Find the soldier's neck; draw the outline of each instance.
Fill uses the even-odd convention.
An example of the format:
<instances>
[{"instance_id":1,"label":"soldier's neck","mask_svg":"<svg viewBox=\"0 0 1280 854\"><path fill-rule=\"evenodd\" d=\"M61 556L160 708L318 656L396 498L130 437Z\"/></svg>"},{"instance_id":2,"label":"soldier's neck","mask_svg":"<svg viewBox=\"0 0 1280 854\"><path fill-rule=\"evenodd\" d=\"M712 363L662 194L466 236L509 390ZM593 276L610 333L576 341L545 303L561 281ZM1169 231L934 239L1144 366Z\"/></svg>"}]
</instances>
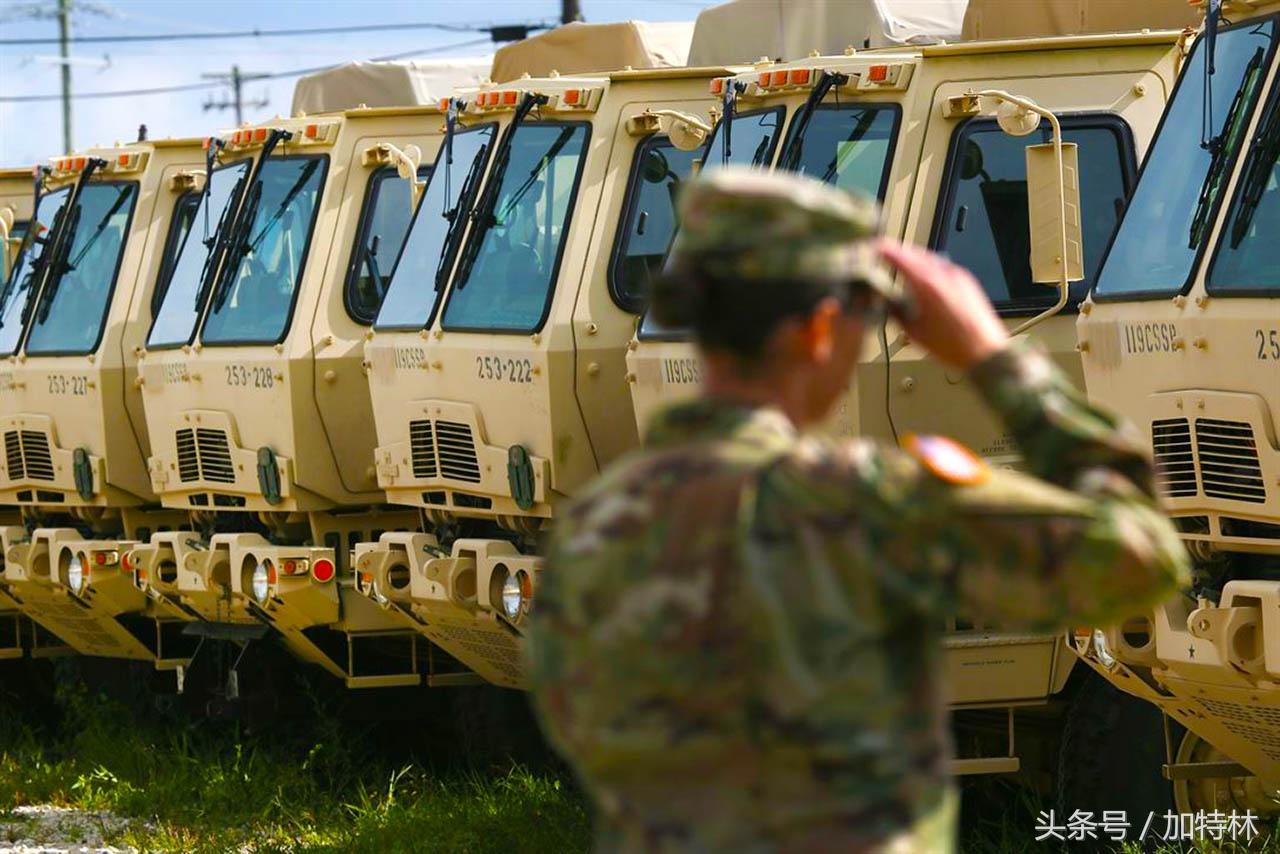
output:
<instances>
[{"instance_id":1,"label":"soldier's neck","mask_svg":"<svg viewBox=\"0 0 1280 854\"><path fill-rule=\"evenodd\" d=\"M703 386L704 395L712 399L740 406L755 408L773 408L781 411L798 428L802 428L810 422L809 413L811 409L807 385L771 371L744 376L735 368L708 358L704 363Z\"/></svg>"}]
</instances>

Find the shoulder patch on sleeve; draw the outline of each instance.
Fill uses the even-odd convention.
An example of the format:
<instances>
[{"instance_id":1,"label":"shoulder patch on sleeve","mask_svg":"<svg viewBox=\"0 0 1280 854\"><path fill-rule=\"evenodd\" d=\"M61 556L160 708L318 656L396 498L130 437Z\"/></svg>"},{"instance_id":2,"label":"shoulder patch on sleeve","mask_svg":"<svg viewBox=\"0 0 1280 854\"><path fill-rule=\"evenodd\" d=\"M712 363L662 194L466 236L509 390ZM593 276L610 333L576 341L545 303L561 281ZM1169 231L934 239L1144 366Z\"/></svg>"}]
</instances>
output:
<instances>
[{"instance_id":1,"label":"shoulder patch on sleeve","mask_svg":"<svg viewBox=\"0 0 1280 854\"><path fill-rule=\"evenodd\" d=\"M944 436L908 434L903 441L903 448L936 477L946 482L959 485L975 485L984 482L990 476L990 468L968 448Z\"/></svg>"}]
</instances>

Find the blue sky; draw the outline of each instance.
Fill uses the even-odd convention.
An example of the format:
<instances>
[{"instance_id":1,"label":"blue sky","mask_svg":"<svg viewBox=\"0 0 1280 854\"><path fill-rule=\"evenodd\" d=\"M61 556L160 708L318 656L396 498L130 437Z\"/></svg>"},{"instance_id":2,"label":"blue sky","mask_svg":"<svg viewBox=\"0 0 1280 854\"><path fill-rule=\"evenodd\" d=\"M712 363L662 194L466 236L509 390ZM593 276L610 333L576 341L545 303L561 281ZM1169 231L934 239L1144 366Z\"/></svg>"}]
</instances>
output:
<instances>
[{"instance_id":1,"label":"blue sky","mask_svg":"<svg viewBox=\"0 0 1280 854\"><path fill-rule=\"evenodd\" d=\"M428 21L450 24L483 24L559 20L560 0L267 0L216 0L76 0L83 8L73 18L73 35L155 34L229 30L299 28ZM226 72L234 62L244 71L277 72L430 48L439 48L484 38L483 34L414 30L276 38L72 45L73 90L83 92L136 89L201 82L201 73ZM135 138L137 126L145 121L152 137L200 135L235 124L232 111L203 111L205 100L222 100L230 93L214 89L124 98L78 100L74 104L74 143L78 147ZM58 99L32 103L0 102L0 165L27 165L61 153L61 105ZM59 94L59 66L48 60L58 54L57 44L0 45L0 96ZM625 21L641 9L646 20L691 20L714 0L581 0L586 21ZM57 0L0 0L0 31L6 39L57 37L56 19L29 20L29 9L53 10ZM258 120L289 112L293 79L248 83L245 100L269 99L267 107L246 110L246 120ZM423 58L490 54L494 46L483 43L426 54Z\"/></svg>"}]
</instances>

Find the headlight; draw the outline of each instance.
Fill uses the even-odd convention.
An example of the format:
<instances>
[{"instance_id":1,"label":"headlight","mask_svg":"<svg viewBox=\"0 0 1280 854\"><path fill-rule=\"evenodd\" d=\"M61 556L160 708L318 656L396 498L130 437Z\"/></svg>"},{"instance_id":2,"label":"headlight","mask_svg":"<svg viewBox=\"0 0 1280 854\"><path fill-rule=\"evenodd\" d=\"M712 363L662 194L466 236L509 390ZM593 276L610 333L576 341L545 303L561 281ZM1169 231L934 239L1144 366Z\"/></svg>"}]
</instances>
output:
<instances>
[{"instance_id":1,"label":"headlight","mask_svg":"<svg viewBox=\"0 0 1280 854\"><path fill-rule=\"evenodd\" d=\"M1117 665L1117 660L1114 655L1110 652L1106 639L1105 634L1102 629L1095 629L1093 633L1093 645L1095 654L1099 662L1106 668L1111 669Z\"/></svg>"},{"instance_id":2,"label":"headlight","mask_svg":"<svg viewBox=\"0 0 1280 854\"><path fill-rule=\"evenodd\" d=\"M504 613L508 619L514 620L519 617L523 601L520 582L516 575L508 575L502 586L501 600Z\"/></svg>"},{"instance_id":3,"label":"headlight","mask_svg":"<svg viewBox=\"0 0 1280 854\"><path fill-rule=\"evenodd\" d=\"M271 578L273 574L269 565L266 561L259 561L254 568L251 580L252 596L262 605L266 605L270 592Z\"/></svg>"},{"instance_id":4,"label":"headlight","mask_svg":"<svg viewBox=\"0 0 1280 854\"><path fill-rule=\"evenodd\" d=\"M88 575L83 557L78 553L73 553L69 561L67 571L67 583L72 592L78 595L84 592Z\"/></svg>"}]
</instances>

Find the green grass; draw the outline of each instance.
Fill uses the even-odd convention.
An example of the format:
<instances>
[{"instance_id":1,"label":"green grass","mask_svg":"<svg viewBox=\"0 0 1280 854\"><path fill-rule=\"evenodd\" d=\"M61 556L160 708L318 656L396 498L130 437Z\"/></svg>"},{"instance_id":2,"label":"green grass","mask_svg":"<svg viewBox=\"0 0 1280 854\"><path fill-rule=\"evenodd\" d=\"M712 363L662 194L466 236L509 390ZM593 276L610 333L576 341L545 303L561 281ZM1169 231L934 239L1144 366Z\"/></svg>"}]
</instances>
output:
<instances>
[{"instance_id":1,"label":"green grass","mask_svg":"<svg viewBox=\"0 0 1280 854\"><path fill-rule=\"evenodd\" d=\"M387 738L386 724L347 719L326 700L308 697L309 713L261 728L145 709L86 689L80 681L63 679L55 704L30 708L9 687L0 708L0 844L22 837L31 823L4 813L19 805L55 805L111 814L125 823L109 825L105 842L147 851L355 852L440 851L586 852L590 842L590 808L562 767L545 757L524 765L477 754L473 744L435 719L438 709L394 726L391 732L440 730L442 734L409 746L401 736ZM963 783L961 850L967 854L1000 854L1083 850L1034 843L1036 816L1049 802L1004 778L968 778ZM1193 849L1167 846L1147 850L1170 854L1191 850L1214 854L1233 854L1244 849L1228 846ZM1145 854L1135 844L1123 854ZM1274 843L1251 850L1280 850Z\"/></svg>"},{"instance_id":2,"label":"green grass","mask_svg":"<svg viewBox=\"0 0 1280 854\"><path fill-rule=\"evenodd\" d=\"M429 849L444 851L585 851L590 839L590 814L581 796L561 773L509 764L472 767L451 763L433 771L424 760L400 755L364 735L361 725L344 725L328 715L316 715L305 725L253 733L238 725L159 716L143 722L129 707L82 689L60 690L61 721L54 727L0 713L0 815L19 805L50 805L109 812L129 822L108 832L106 843L149 851L395 852Z\"/></svg>"}]
</instances>

